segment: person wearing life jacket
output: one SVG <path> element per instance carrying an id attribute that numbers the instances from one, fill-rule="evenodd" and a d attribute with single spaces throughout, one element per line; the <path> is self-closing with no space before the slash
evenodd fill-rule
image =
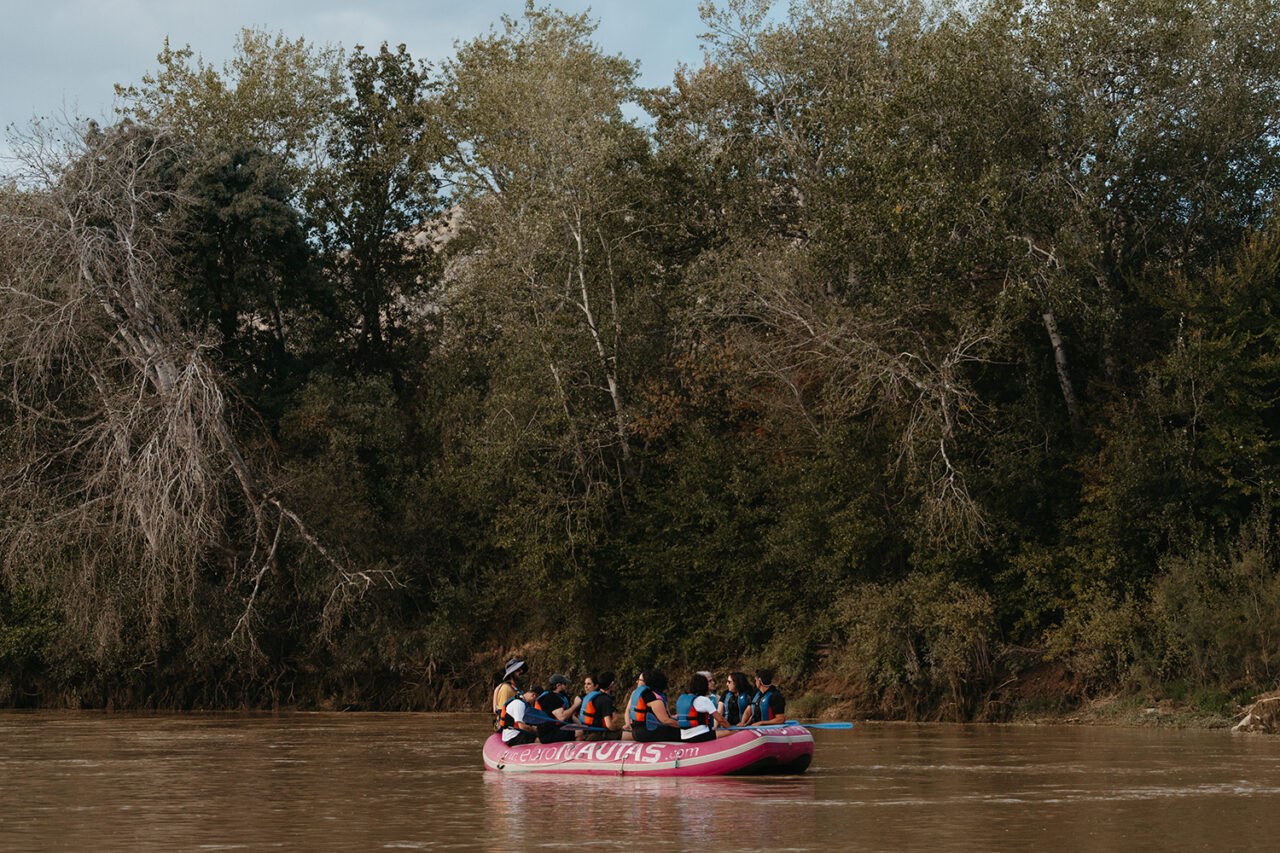
<path id="1" fill-rule="evenodd" d="M 695 673 L 690 680 L 688 691 L 679 697 L 676 705 L 677 713 L 676 717 L 680 732 L 681 741 L 690 742 L 710 741 L 733 734 L 728 728 L 728 722 L 717 710 L 715 701 L 708 695 L 709 687 L 707 677 L 701 673 Z M 718 724 L 721 728 L 712 730 L 712 723 Z"/>
<path id="2" fill-rule="evenodd" d="M 491 707 L 495 732 L 501 730 L 501 714 L 506 703 L 519 694 L 519 681 L 525 667 L 524 661 L 513 658 L 508 661 L 503 674 L 492 695 Z"/>
<path id="3" fill-rule="evenodd" d="M 748 725 L 756 726 L 765 725 L 777 725 L 785 720 L 785 699 L 781 693 L 772 683 L 773 671 L 767 668 L 758 670 L 756 674 L 756 683 L 757 691 L 750 709 L 750 721 Z"/>
<path id="4" fill-rule="evenodd" d="M 499 713 L 499 731 L 506 746 L 516 746 L 535 742 L 537 738 L 537 728 L 525 720 L 540 691 L 539 687 L 532 686 L 508 700 Z"/>
<path id="5" fill-rule="evenodd" d="M 718 707 L 715 709 L 723 715 L 723 709 L 719 707 L 719 699 L 715 689 L 715 679 L 714 675 L 711 671 L 701 670 L 695 673 L 706 678 L 708 685 L 707 695 L 711 698 L 712 702 Z"/>
<path id="6" fill-rule="evenodd" d="M 635 699 L 634 709 L 631 713 L 631 729 L 633 740 L 641 742 L 668 742 L 681 740 L 679 724 L 668 712 L 665 695 L 667 684 L 667 677 L 660 671 L 655 669 L 644 672 L 644 686 L 638 689 L 638 695 Z"/>
<path id="7" fill-rule="evenodd" d="M 598 677 L 588 677 L 587 682 L 595 688 L 583 695 L 579 709 L 578 718 L 580 722 L 595 729 L 605 729 L 605 731 L 584 731 L 578 733 L 577 740 L 584 741 L 620 740 L 621 734 L 615 722 L 616 715 L 612 695 L 615 684 L 615 675 L 611 672 L 601 672 Z"/>
<path id="8" fill-rule="evenodd" d="M 545 744 L 562 742 L 574 740 L 574 732 L 562 729 L 563 724 L 570 721 L 578 709 L 581 699 L 570 702 L 568 695 L 569 680 L 565 675 L 555 674 L 548 681 L 548 688 L 537 697 L 534 707 L 538 712 L 538 739 Z"/>
<path id="9" fill-rule="evenodd" d="M 590 673 L 584 676 L 583 685 L 583 690 L 579 697 L 581 702 L 585 703 L 586 696 L 598 689 L 597 677 L 595 673 Z"/>
<path id="10" fill-rule="evenodd" d="M 627 741 L 633 740 L 632 727 L 632 717 L 633 719 L 637 700 L 641 692 L 645 686 L 644 675 L 645 671 L 641 671 L 637 677 L 636 685 L 628 696 L 626 704 L 626 709 L 623 719 L 622 740 Z"/>
<path id="11" fill-rule="evenodd" d="M 721 706 L 720 711 L 731 726 L 741 725 L 744 716 L 754 697 L 753 680 L 741 672 L 731 672 L 727 678 L 727 689 L 721 697 Z"/>

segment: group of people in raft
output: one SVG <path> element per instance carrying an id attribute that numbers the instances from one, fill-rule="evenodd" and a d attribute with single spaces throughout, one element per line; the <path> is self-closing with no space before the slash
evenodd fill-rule
<path id="1" fill-rule="evenodd" d="M 493 694 L 494 727 L 507 745 L 513 746 L 537 741 L 545 744 L 576 740 L 631 740 L 643 742 L 700 742 L 730 735 L 735 727 L 777 725 L 785 720 L 785 697 L 773 684 L 773 670 L 760 668 L 752 678 L 741 672 L 728 673 L 726 690 L 717 698 L 713 674 L 705 671 L 694 673 L 685 692 L 678 696 L 673 707 L 667 702 L 668 680 L 663 672 L 652 668 L 641 673 L 626 703 L 619 707 L 614 700 L 615 676 L 611 671 L 586 676 L 583 694 L 571 700 L 569 678 L 558 673 L 549 677 L 546 689 L 536 685 L 522 686 L 526 663 L 515 658 L 509 661 Z"/>

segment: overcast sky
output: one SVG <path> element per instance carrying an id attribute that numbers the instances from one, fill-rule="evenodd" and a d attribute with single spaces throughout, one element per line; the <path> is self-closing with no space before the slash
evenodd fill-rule
<path id="1" fill-rule="evenodd" d="M 174 48 L 188 44 L 216 68 L 231 55 L 236 34 L 244 27 L 255 27 L 320 44 L 375 47 L 386 41 L 393 45 L 405 43 L 412 56 L 435 63 L 452 54 L 454 43 L 485 33 L 504 13 L 519 16 L 525 0 L 201 0 L 0 0 L 0 129 L 27 125 L 33 117 L 62 115 L 111 120 L 114 83 L 137 83 L 143 74 L 157 69 L 156 57 L 166 36 Z M 599 23 L 595 40 L 605 51 L 641 61 L 641 84 L 655 86 L 669 83 L 677 62 L 701 63 L 698 35 L 703 31 L 695 0 L 541 0 L 537 3 L 575 13 L 588 10 Z M 0 136 L 0 157 L 8 147 Z"/>

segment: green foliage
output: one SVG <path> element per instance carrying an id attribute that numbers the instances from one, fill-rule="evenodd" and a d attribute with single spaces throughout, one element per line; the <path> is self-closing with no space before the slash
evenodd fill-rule
<path id="1" fill-rule="evenodd" d="M 297 328 L 333 310 L 316 274 L 315 259 L 298 211 L 290 204 L 295 192 L 287 182 L 288 171 L 278 157 L 255 150 L 240 149 L 211 155 L 181 181 L 188 203 L 182 207 L 174 238 L 174 254 L 184 273 L 178 283 L 188 317 L 202 328 L 214 329 L 226 368 L 251 387 L 277 382 L 300 354 L 312 348 L 312 341 L 298 338 Z"/>
<path id="2" fill-rule="evenodd" d="M 280 420 L 280 442 L 292 469 L 295 488 L 306 498 L 310 513 L 324 525 L 330 539 L 363 562 L 373 562 L 388 555 L 385 544 L 396 539 L 391 533 L 397 523 L 414 458 L 409 440 L 409 425 L 387 380 L 375 378 L 336 379 L 320 374 L 298 390 L 291 406 Z"/>
<path id="3" fill-rule="evenodd" d="M 308 175 L 309 161 L 320 151 L 337 102 L 344 89 L 341 49 L 311 46 L 304 38 L 289 40 L 282 34 L 245 28 L 238 34 L 233 57 L 219 69 L 207 64 L 188 46 L 174 50 L 167 41 L 157 58 L 159 70 L 143 76 L 141 84 L 115 87 L 124 117 L 177 136 L 205 153 L 255 149 L 275 155 L 292 170 L 290 184 Z"/>
<path id="4" fill-rule="evenodd" d="M 846 643 L 840 654 L 843 667 L 859 674 L 888 707 L 903 706 L 913 717 L 941 703 L 954 716 L 963 717 L 972 712 L 981 693 L 990 686 L 994 604 L 986 594 L 939 576 L 914 572 L 899 582 L 883 584 L 861 584 L 840 598 L 838 605 Z"/>
<path id="5" fill-rule="evenodd" d="M 1162 561 L 1162 572 L 1153 587 L 1150 618 L 1151 641 L 1159 672 L 1167 677 L 1185 677 L 1201 688 L 1223 688 L 1239 684 L 1269 684 L 1280 674 L 1280 663 L 1274 654 L 1280 631 L 1280 549 L 1274 539 L 1274 513 L 1264 510 L 1253 516 L 1229 548 L 1207 544 L 1189 549 L 1185 554 L 1171 554 Z"/>
<path id="6" fill-rule="evenodd" d="M 618 143 L 633 133 L 629 122 L 622 121 L 621 105 L 629 99 L 638 66 L 631 60 L 602 54 L 590 39 L 595 27 L 586 15 L 570 15 L 536 6 L 528 0 L 522 19 L 503 16 L 501 30 L 465 43 L 444 67 L 445 87 L 440 104 L 443 122 L 455 147 L 444 162 L 466 198 L 495 192 L 518 201 L 531 193 L 546 197 L 562 190 L 587 194 L 600 182 L 613 182 Z"/>
<path id="7" fill-rule="evenodd" d="M 108 693 L 157 701 L 403 707 L 475 699 L 477 673 L 523 646 L 558 668 L 769 664 L 793 685 L 829 666 L 865 683 L 885 714 L 963 718 L 981 713 L 991 690 L 1039 659 L 1085 690 L 1150 689 L 1220 710 L 1235 691 L 1273 679 L 1279 591 L 1271 532 L 1280 466 L 1280 331 L 1274 309 L 1280 274 L 1280 54 L 1268 47 L 1280 15 L 1276 0 L 1154 0 L 922 3 L 732 0 L 704 5 L 708 62 L 655 91 L 636 90 L 637 63 L 598 48 L 592 19 L 533 5 L 462 45 L 436 72 L 402 46 L 349 54 L 246 29 L 222 69 L 166 44 L 156 72 L 121 90 L 127 123 L 90 132 L 91 151 L 56 175 L 56 191 L 83 199 L 117 152 L 135 144 L 149 159 L 157 234 L 155 309 L 218 348 L 243 404 L 238 437 L 278 471 L 264 501 L 223 499 L 184 553 L 182 598 L 142 607 L 120 572 L 89 587 L 49 584 L 38 607 L 15 593 L 0 601 L 0 658 L 12 685 L 39 675 L 65 701 L 103 704 Z M 45 486 L 76 459 L 69 426 L 98 399 L 95 383 L 69 369 L 30 394 L 18 332 L 69 280 L 27 273 L 65 267 L 65 254 L 29 252 L 30 218 L 48 198 L 0 180 L 1 369 L 10 394 L 0 411 L 0 460 L 6 521 L 97 506 Z M 326 551 L 261 535 L 284 499 Z M 4 578 L 72 577 L 61 553 L 31 570 L 9 549 Z M 391 582 L 335 593 L 328 557 Z M 51 454 L 35 467 L 18 452 L 32 436 Z M 124 339 L 100 335 L 94 353 L 114 355 Z M 226 646 L 249 623 L 257 642 Z M 1063 704 L 1019 695 L 1022 708 Z"/>
<path id="8" fill-rule="evenodd" d="M 49 648 L 55 636 L 58 626 L 56 618 L 46 603 L 42 602 L 31 590 L 20 588 L 12 590 L 0 588 L 0 670 L 10 675 L 25 669 L 37 669 L 47 658 Z"/>
<path id="9" fill-rule="evenodd" d="M 1090 687 L 1095 688 L 1117 685 L 1132 688 L 1137 674 L 1134 663 L 1140 659 L 1142 607 L 1131 595 L 1119 595 L 1098 582 L 1074 590 L 1065 608 L 1061 623 L 1047 630 L 1043 639 L 1044 649 L 1050 660 L 1060 660 Z"/>
<path id="10" fill-rule="evenodd" d="M 1280 234 L 1274 221 L 1232 252 L 1230 261 L 1201 276 L 1157 275 L 1140 286 L 1165 315 L 1163 346 L 1150 361 L 1136 368 L 1144 381 L 1133 398 L 1114 402 L 1100 428 L 1101 441 L 1096 457 L 1081 459 L 1086 476 L 1080 520 L 1082 545 L 1092 552 L 1091 560 L 1109 562 L 1101 576 L 1123 583 L 1144 584 L 1156 559 L 1200 536 L 1216 541 L 1232 535 L 1259 505 L 1273 505 L 1277 496 L 1276 470 L 1280 460 L 1280 362 L 1276 357 L 1279 331 L 1275 310 L 1275 287 L 1280 278 Z"/>
<path id="11" fill-rule="evenodd" d="M 427 66 L 414 61 L 402 44 L 393 51 L 384 42 L 377 55 L 366 54 L 359 46 L 347 64 L 351 92 L 334 107 L 334 129 L 328 140 L 329 168 L 321 170 L 309 193 L 312 223 L 326 252 L 330 281 L 346 314 L 346 331 L 357 339 L 356 362 L 368 370 L 386 371 L 398 380 L 409 358 L 422 359 L 426 353 L 413 347 L 415 313 L 425 313 L 423 299 L 436 280 L 436 259 L 426 235 L 413 233 L 438 213 L 437 179 L 432 173 L 441 143 L 429 111 L 428 94 L 432 84 Z"/>

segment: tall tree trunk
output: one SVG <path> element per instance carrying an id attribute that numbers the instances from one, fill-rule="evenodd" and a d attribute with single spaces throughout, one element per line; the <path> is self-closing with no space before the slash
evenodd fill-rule
<path id="1" fill-rule="evenodd" d="M 580 295 L 578 306 L 583 313 L 605 376 L 607 386 L 614 412 L 614 418 L 624 466 L 629 468 L 631 463 L 631 451 L 626 427 L 625 412 L 617 376 L 617 357 L 616 352 L 611 356 L 607 351 L 599 331 L 598 325 L 591 307 L 590 297 L 585 274 L 585 251 L 580 220 L 573 229 L 573 236 L 576 244 L 578 259 L 576 274 Z"/>
<path id="2" fill-rule="evenodd" d="M 1065 403 L 1067 407 L 1073 438 L 1079 440 L 1083 424 L 1080 408 L 1068 368 L 1068 356 L 1056 322 L 1056 318 L 1050 309 L 1043 314 L 1043 321 L 1053 349 L 1057 373 Z"/>

